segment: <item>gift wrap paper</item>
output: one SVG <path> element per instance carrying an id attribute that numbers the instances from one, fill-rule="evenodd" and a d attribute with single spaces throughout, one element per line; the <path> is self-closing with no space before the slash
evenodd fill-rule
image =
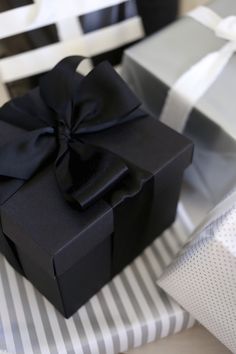
<path id="1" fill-rule="evenodd" d="M 0 258 L 0 349 L 5 350 L 12 354 L 64 354 L 78 354 L 82 353 L 89 354 L 109 354 L 122 352 L 191 327 L 194 323 L 193 318 L 156 285 L 156 280 L 161 274 L 163 270 L 172 260 L 181 247 L 185 244 L 189 234 L 187 222 L 179 214 L 176 222 L 140 256 L 120 274 L 118 275 L 73 316 L 67 320 L 24 278 L 17 273 L 7 262 L 2 255 Z"/>
<path id="2" fill-rule="evenodd" d="M 236 353 L 236 192 L 234 192 L 216 207 L 208 216 L 205 221 L 194 234 L 193 239 L 180 253 L 179 257 L 169 266 L 157 283 L 186 309 L 201 323 L 229 348 L 234 353 Z"/>

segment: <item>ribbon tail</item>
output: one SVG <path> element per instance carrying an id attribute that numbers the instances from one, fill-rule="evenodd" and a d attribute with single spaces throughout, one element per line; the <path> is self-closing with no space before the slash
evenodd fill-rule
<path id="1" fill-rule="evenodd" d="M 235 50 L 235 43 L 227 43 L 221 50 L 212 53 L 208 55 L 193 66 L 185 73 L 181 76 L 170 90 L 161 115 L 160 120 L 167 125 L 180 132 L 184 130 L 187 120 L 192 109 L 196 103 L 205 93 L 217 79 L 228 63 Z M 222 122 L 218 122 L 224 130 L 226 128 L 226 124 L 225 120 Z M 231 129 L 226 130 L 232 136 L 232 126 Z"/>
<path id="2" fill-rule="evenodd" d="M 200 6 L 196 8 L 188 13 L 188 16 L 194 19 L 198 22 L 207 27 L 213 30 L 215 30 L 218 25 L 222 19 L 221 17 L 212 10 L 209 8 L 205 6 Z"/>
<path id="3" fill-rule="evenodd" d="M 123 160 L 114 154 L 103 149 L 88 144 L 81 141 L 70 142 L 70 152 L 66 151 L 62 157 L 57 160 L 56 169 L 56 175 L 60 188 L 66 197 L 66 199 L 75 204 L 81 209 L 86 209 L 97 201 L 105 196 L 128 172 L 128 168 Z M 70 174 L 69 174 L 64 171 L 70 171 Z"/>
<path id="4" fill-rule="evenodd" d="M 71 193 L 73 189 L 73 181 L 70 170 L 70 153 L 68 147 L 64 143 L 60 148 L 55 164 L 55 173 L 58 185 L 66 201 L 73 202 L 73 198 L 71 197 Z"/>
<path id="5" fill-rule="evenodd" d="M 101 168 L 98 166 L 97 173 L 90 178 L 82 185 L 72 193 L 73 198 L 79 205 L 83 209 L 87 208 L 106 195 L 111 191 L 113 187 L 118 184 L 128 172 L 128 168 L 124 162 L 120 158 L 109 152 L 102 151 L 96 153 L 96 155 L 101 155 L 98 157 Z"/>

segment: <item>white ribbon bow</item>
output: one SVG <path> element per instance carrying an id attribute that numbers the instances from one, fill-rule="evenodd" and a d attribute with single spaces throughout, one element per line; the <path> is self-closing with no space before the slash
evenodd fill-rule
<path id="1" fill-rule="evenodd" d="M 216 36 L 224 39 L 228 41 L 220 50 L 209 54 L 193 66 L 179 78 L 169 92 L 168 96 L 161 114 L 160 120 L 174 129 L 180 132 L 184 130 L 189 114 L 196 103 L 205 93 L 217 79 L 224 69 L 235 52 L 236 50 L 236 16 L 230 16 L 223 19 L 210 9 L 206 7 L 202 6 L 187 14 L 192 18 L 214 31 Z M 214 122 L 217 124 L 230 135 L 234 138 L 236 138 L 236 122 L 233 126 L 232 122 L 226 122 L 225 117 L 221 117 L 222 121 L 219 120 Z"/>

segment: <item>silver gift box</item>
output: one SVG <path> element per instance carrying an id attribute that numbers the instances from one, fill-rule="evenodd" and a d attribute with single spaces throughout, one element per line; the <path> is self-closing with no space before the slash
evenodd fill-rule
<path id="1" fill-rule="evenodd" d="M 220 201 L 223 197 L 236 183 L 236 141 L 223 130 L 216 122 L 222 117 L 231 124 L 236 124 L 235 116 L 236 112 L 236 55 L 234 55 L 223 72 L 203 97 L 197 103 L 190 115 L 184 133 L 190 137 L 195 143 L 195 152 L 194 163 L 187 173 L 185 186 L 189 190 L 193 190 L 204 199 L 205 212 Z M 181 75 L 185 73 L 189 68 L 210 53 L 222 48 L 226 41 L 217 37 L 214 32 L 191 18 L 186 16 L 149 38 L 126 50 L 123 62 L 123 76 L 143 102 L 145 107 L 150 113 L 158 118 L 161 112 L 169 90 Z M 236 0 L 218 0 L 209 4 L 210 8 L 222 17 L 236 15 Z"/>

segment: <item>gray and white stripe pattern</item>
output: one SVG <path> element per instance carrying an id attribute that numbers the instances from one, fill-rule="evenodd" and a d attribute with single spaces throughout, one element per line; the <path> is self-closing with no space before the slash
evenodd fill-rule
<path id="1" fill-rule="evenodd" d="M 129 266 L 123 272 L 117 276 L 96 295 L 71 318 L 66 320 L 55 309 L 29 282 L 14 271 L 4 258 L 0 255 L 0 350 L 6 350 L 12 354 L 98 354 L 109 354 L 122 352 L 188 328 L 194 324 L 193 318 L 179 306 L 156 285 L 156 280 L 187 240 L 189 233 L 185 223 L 179 214 L 176 223 L 149 247 Z"/>

